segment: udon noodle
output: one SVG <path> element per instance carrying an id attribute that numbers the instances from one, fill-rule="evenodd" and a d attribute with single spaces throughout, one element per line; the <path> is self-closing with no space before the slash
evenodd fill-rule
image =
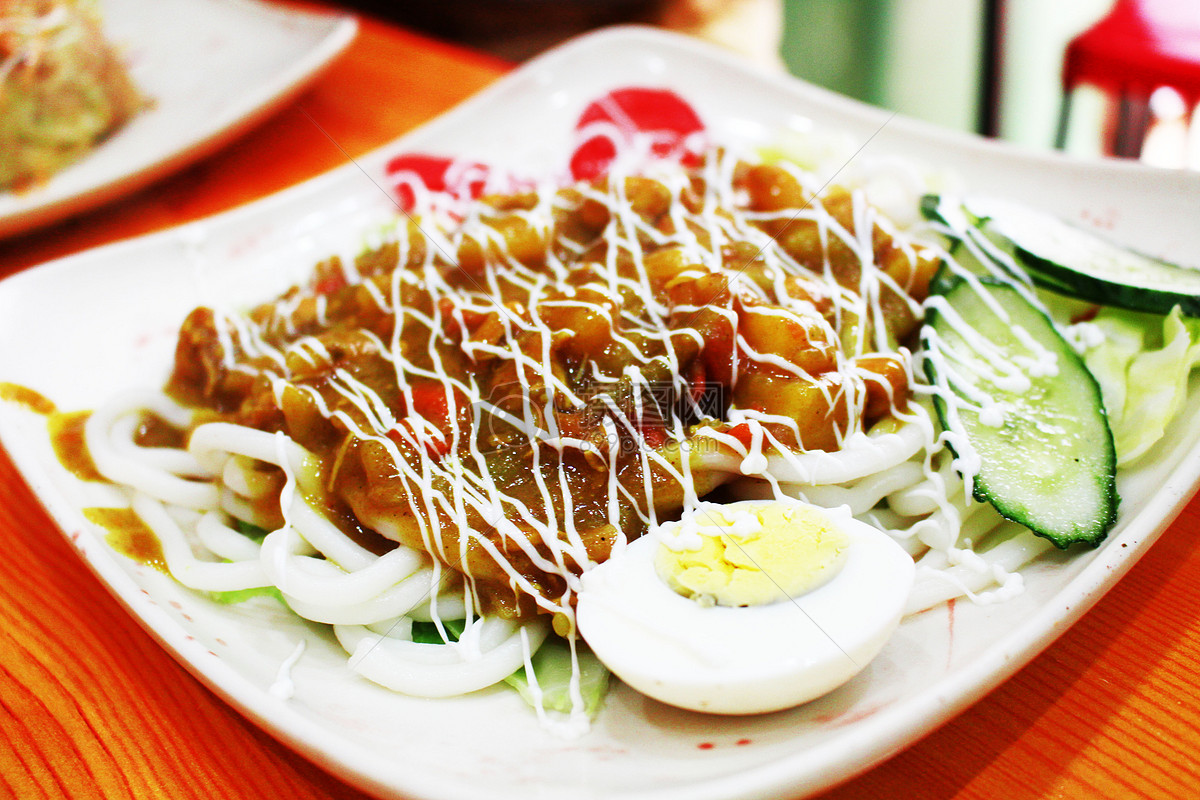
<path id="1" fill-rule="evenodd" d="M 653 526 L 704 500 L 795 496 L 823 506 L 843 506 L 900 541 L 920 567 L 909 613 L 964 594 L 982 601 L 1021 590 L 1018 570 L 1049 545 L 970 498 L 936 424 L 912 349 L 929 280 L 947 253 L 919 226 L 906 231 L 884 217 L 861 186 L 827 188 L 817 177 L 787 162 L 762 164 L 716 149 L 692 167 L 666 162 L 565 187 L 549 184 L 498 192 L 404 220 L 353 260 L 329 259 L 309 281 L 252 310 L 197 308 L 184 324 L 166 393 L 130 394 L 93 413 L 86 427 L 87 445 L 101 473 L 131 490 L 133 510 L 160 538 L 171 575 L 198 591 L 276 587 L 295 614 L 332 627 L 356 670 L 393 690 L 429 697 L 462 694 L 494 684 L 525 664 L 548 635 L 576 642 L 572 604 L 581 574 Z M 446 635 L 446 621 L 466 621 L 452 645 L 413 641 L 414 624 L 432 624 Z"/>

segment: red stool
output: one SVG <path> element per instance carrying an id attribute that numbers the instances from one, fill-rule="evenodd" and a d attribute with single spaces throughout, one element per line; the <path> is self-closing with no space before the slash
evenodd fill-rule
<path id="1" fill-rule="evenodd" d="M 1062 73 L 1063 93 L 1055 144 L 1061 150 L 1066 144 L 1073 91 L 1080 83 L 1093 85 L 1117 99 L 1117 116 L 1107 133 L 1106 151 L 1111 155 L 1138 158 L 1150 121 L 1149 97 L 1159 87 L 1171 87 L 1182 97 L 1189 116 L 1200 100 L 1200 0 L 1118 0 L 1109 14 L 1070 42 L 1066 49 Z"/>

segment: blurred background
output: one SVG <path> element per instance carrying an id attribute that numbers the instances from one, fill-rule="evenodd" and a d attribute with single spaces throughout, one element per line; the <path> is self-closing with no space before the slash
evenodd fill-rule
<path id="1" fill-rule="evenodd" d="M 452 0 L 436 4 L 423 0 L 354 0 L 356 6 L 451 41 L 455 41 L 519 62 L 573 35 L 608 24 L 647 23 L 691 33 L 734 49 L 768 69 L 777 69 L 866 102 L 947 127 L 1003 138 L 1031 148 L 1048 149 L 1055 145 L 1060 108 L 1063 55 L 1068 42 L 1113 9 L 1114 0 L 614 0 Z M 1066 149 L 1080 155 L 1100 155 L 1105 125 L 1112 125 L 1115 101 L 1090 85 L 1074 91 Z M 1163 166 L 1184 166 L 1187 160 L 1178 129 L 1165 134 L 1155 129 L 1144 159 Z M 1183 114 L 1182 99 L 1159 96 L 1154 108 L 1169 122 Z M 1150 0 L 1150 5 L 1190 7 L 1200 16 L 1200 0 Z"/>

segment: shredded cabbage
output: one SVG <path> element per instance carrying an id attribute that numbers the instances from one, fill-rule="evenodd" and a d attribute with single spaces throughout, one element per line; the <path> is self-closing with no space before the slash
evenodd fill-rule
<path id="1" fill-rule="evenodd" d="M 1103 309 L 1091 323 L 1104 334 L 1104 341 L 1084 352 L 1085 362 L 1100 386 L 1114 438 L 1118 465 L 1132 463 L 1147 453 L 1163 436 L 1168 425 L 1180 411 L 1186 398 L 1187 384 L 1191 371 L 1200 361 L 1200 319 L 1186 318 L 1177 307 L 1165 316 L 1108 308 Z"/>

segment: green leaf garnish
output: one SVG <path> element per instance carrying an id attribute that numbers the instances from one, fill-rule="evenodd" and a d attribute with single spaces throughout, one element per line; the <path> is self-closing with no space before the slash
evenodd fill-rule
<path id="1" fill-rule="evenodd" d="M 413 621 L 412 626 L 412 641 L 416 643 L 433 644 L 442 644 L 446 642 L 434 621 Z M 442 620 L 442 626 L 450 642 L 457 642 L 466 626 L 466 620 Z"/>
<path id="2" fill-rule="evenodd" d="M 541 706 L 547 710 L 570 714 L 573 707 L 571 695 L 572 661 L 570 642 L 552 635 L 530 659 L 537 684 L 541 691 Z M 582 642 L 576 641 L 576 650 L 579 672 L 579 688 L 585 711 L 589 717 L 594 717 L 601 705 L 609 683 L 609 671 Z M 523 667 L 504 680 L 513 687 L 528 704 L 536 708 L 538 704 L 534 689 L 529 680 L 525 667 Z"/>
<path id="3" fill-rule="evenodd" d="M 258 526 L 240 519 L 236 519 L 235 524 L 236 530 L 254 541 L 260 543 L 270 531 Z"/>
<path id="4" fill-rule="evenodd" d="M 210 598 L 222 604 L 237 604 L 256 597 L 272 597 L 285 604 L 283 596 L 276 586 L 265 586 L 238 590 L 222 591 L 213 591 L 207 592 Z"/>

